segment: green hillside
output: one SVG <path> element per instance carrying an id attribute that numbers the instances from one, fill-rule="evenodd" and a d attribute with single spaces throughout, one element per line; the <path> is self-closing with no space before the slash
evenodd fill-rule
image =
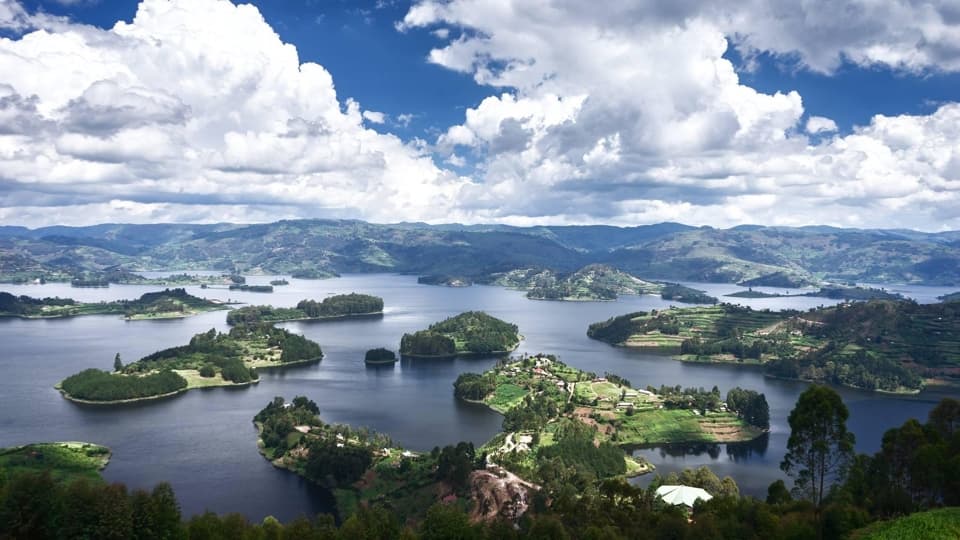
<path id="1" fill-rule="evenodd" d="M 842 229 L 829 228 L 737 227 L 732 229 L 694 228 L 673 223 L 627 228 L 597 226 L 541 227 L 520 228 L 496 225 L 430 225 L 415 223 L 384 225 L 351 220 L 302 220 L 250 225 L 101 225 L 89 227 L 50 227 L 33 230 L 16 227 L 0 228 L 0 281 L 67 280 L 75 276 L 122 276 L 142 269 L 217 270 L 229 272 L 289 274 L 305 278 L 324 278 L 344 272 L 398 272 L 422 275 L 442 275 L 489 281 L 489 275 L 536 267 L 564 275 L 590 264 L 606 264 L 647 280 L 735 282 L 750 286 L 793 287 L 828 281 L 927 283 L 945 285 L 960 284 L 960 248 L 955 233 Z"/>
<path id="2" fill-rule="evenodd" d="M 827 382 L 875 390 L 899 392 L 919 390 L 924 378 L 952 378 L 960 374 L 960 304 L 918 304 L 907 301 L 878 300 L 840 305 L 803 312 L 791 311 L 760 311 L 734 305 L 688 308 L 632 313 L 590 325 L 587 333 L 589 337 L 619 346 L 662 349 L 674 353 L 680 360 L 764 365 L 768 374 L 781 377 Z"/>

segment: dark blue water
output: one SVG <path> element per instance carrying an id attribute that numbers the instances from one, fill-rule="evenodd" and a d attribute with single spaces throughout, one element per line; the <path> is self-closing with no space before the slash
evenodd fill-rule
<path id="1" fill-rule="evenodd" d="M 226 329 L 224 311 L 180 320 L 127 322 L 109 315 L 57 320 L 0 320 L 0 446 L 59 440 L 82 440 L 107 445 L 115 452 L 105 478 L 136 488 L 150 488 L 159 481 L 171 481 L 188 515 L 205 511 L 240 512 L 255 520 L 271 514 L 283 520 L 331 509 L 325 493 L 286 471 L 276 470 L 257 454 L 252 417 L 275 396 L 306 395 L 318 403 L 325 421 L 364 425 L 391 435 L 400 444 L 420 451 L 466 439 L 480 445 L 499 430 L 502 417 L 482 406 L 458 402 L 452 395 L 452 383 L 460 372 L 488 370 L 494 359 L 403 361 L 393 366 L 370 368 L 363 363 L 363 352 L 377 346 L 397 349 L 401 335 L 466 310 L 480 309 L 517 324 L 525 338 L 518 352 L 556 354 L 565 362 L 588 371 L 620 373 L 638 386 L 661 384 L 729 388 L 740 386 L 764 392 L 771 406 L 772 428 L 768 439 L 748 448 L 721 445 L 639 451 L 664 471 L 707 463 L 720 475 L 733 475 L 745 493 L 763 494 L 770 482 L 777 478 L 788 432 L 785 418 L 806 384 L 765 378 L 758 369 L 684 364 L 659 355 L 617 348 L 586 338 L 588 324 L 632 311 L 666 307 L 669 303 L 652 296 L 622 298 L 618 302 L 565 303 L 528 301 L 521 292 L 494 287 L 448 288 L 417 285 L 414 277 L 389 275 L 354 275 L 323 281 L 294 280 L 270 294 L 187 287 L 192 294 L 225 300 L 291 306 L 302 299 L 356 291 L 383 296 L 386 306 L 383 319 L 289 323 L 283 326 L 321 343 L 326 356 L 319 365 L 263 373 L 261 383 L 251 388 L 194 390 L 172 399 L 117 408 L 83 407 L 63 400 L 52 386 L 65 377 L 86 367 L 110 368 L 117 351 L 126 362 L 162 348 L 184 343 L 194 334 L 211 328 Z M 859 451 L 876 451 L 883 431 L 913 417 L 923 418 L 940 396 L 930 393 L 904 398 L 840 389 L 851 411 L 850 428 L 857 434 Z M 133 298 L 158 287 L 112 286 L 107 289 L 74 289 L 60 283 L 41 286 L 5 286 L 2 290 L 34 296 L 68 296 L 87 301 Z M 832 302 L 817 298 L 744 299 L 752 308 L 807 308 Z M 738 289 L 727 285 L 701 285 L 715 295 Z M 934 290 L 907 287 L 918 298 L 935 298 Z M 274 277 L 249 277 L 250 284 L 265 284 Z"/>

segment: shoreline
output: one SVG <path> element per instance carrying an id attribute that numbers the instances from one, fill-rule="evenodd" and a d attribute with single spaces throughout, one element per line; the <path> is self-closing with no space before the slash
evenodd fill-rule
<path id="1" fill-rule="evenodd" d="M 290 322 L 330 321 L 351 319 L 356 318 L 372 318 L 384 316 L 384 311 L 374 312 L 355 314 L 339 315 L 319 317 L 304 317 L 292 318 L 270 319 L 262 319 L 257 322 L 267 324 L 276 324 Z M 236 326 L 239 324 L 230 324 L 227 326 Z"/>
<path id="2" fill-rule="evenodd" d="M 261 379 L 259 378 L 243 383 L 235 383 L 229 382 L 222 384 L 214 384 L 199 386 L 190 386 L 189 381 L 187 387 L 171 392 L 156 395 L 107 401 L 91 400 L 76 397 L 71 395 L 60 387 L 59 383 L 53 387 L 61 393 L 62 397 L 67 400 L 78 404 L 103 406 L 120 405 L 171 398 L 187 392 L 193 390 L 208 388 L 239 388 L 248 387 L 259 383 Z"/>
<path id="3" fill-rule="evenodd" d="M 949 388 L 960 388 L 960 383 L 952 383 L 948 381 L 937 383 L 926 383 L 921 388 L 902 390 L 870 389 L 848 384 L 837 384 L 823 381 L 774 375 L 764 372 L 763 376 L 767 378 L 815 384 L 826 384 L 831 386 L 896 396 L 905 396 L 918 395 L 928 386 L 945 386 Z M 712 359 L 702 360 L 683 358 L 683 355 L 670 354 L 669 358 L 674 361 L 693 364 L 711 365 L 730 365 L 747 368 L 761 368 L 765 367 L 766 362 L 739 362 L 735 360 L 716 360 Z M 620 343 L 611 346 L 640 350 L 670 352 L 680 347 L 640 346 L 632 346 Z M 933 377 L 934 382 L 941 380 Z"/>

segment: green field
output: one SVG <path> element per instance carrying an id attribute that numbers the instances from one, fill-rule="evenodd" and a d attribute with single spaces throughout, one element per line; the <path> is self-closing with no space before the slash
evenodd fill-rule
<path id="1" fill-rule="evenodd" d="M 526 389 L 511 383 L 499 384 L 493 394 L 487 397 L 484 402 L 493 409 L 501 413 L 506 411 L 519 404 L 522 399 L 530 392 Z"/>
<path id="2" fill-rule="evenodd" d="M 108 448 L 94 444 L 79 442 L 60 442 L 58 443 L 42 443 L 10 448 L 0 449 L 0 472 L 8 475 L 16 473 L 49 471 L 55 480 L 70 481 L 80 478 L 99 481 L 101 478 L 99 473 L 109 462 L 111 454 Z"/>
<path id="3" fill-rule="evenodd" d="M 912 514 L 908 516 L 893 520 L 875 523 L 854 533 L 850 538 L 854 540 L 955 540 L 960 537 L 960 507 L 951 507 Z"/>

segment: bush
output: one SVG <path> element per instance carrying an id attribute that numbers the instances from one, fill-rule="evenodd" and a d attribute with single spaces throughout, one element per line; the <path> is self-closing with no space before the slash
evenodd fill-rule
<path id="1" fill-rule="evenodd" d="M 215 367 L 211 364 L 205 364 L 200 368 L 199 373 L 201 377 L 207 378 L 215 377 L 216 373 Z"/>

